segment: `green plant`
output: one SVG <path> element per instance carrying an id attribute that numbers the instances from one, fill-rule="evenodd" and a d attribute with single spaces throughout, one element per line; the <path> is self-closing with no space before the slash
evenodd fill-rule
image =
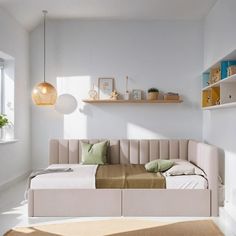
<path id="1" fill-rule="evenodd" d="M 158 92 L 160 91 L 156 88 L 150 88 L 149 90 L 148 88 L 148 93 L 155 92 L 159 93 Z"/>
<path id="2" fill-rule="evenodd" d="M 2 128 L 7 125 L 9 124 L 9 120 L 7 119 L 6 115 L 2 114 L 0 114 L 0 128 Z"/>

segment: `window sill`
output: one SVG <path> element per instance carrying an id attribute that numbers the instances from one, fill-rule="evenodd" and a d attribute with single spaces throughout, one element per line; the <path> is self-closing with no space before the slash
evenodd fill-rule
<path id="1" fill-rule="evenodd" d="M 18 139 L 10 139 L 8 140 L 0 140 L 0 144 L 6 144 L 15 143 L 19 141 Z"/>

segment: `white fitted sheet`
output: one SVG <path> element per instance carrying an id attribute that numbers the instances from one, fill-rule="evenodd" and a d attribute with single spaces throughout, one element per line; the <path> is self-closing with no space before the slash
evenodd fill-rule
<path id="1" fill-rule="evenodd" d="M 165 177 L 166 179 L 166 188 L 169 189 L 207 189 L 208 187 L 208 182 L 203 176 L 197 175 L 182 175 L 180 176 L 169 176 Z"/>
<path id="2" fill-rule="evenodd" d="M 97 167 L 97 165 L 91 165 L 71 164 L 53 164 L 48 167 L 48 169 L 59 168 L 70 168 L 74 170 L 71 172 L 65 172 L 51 173 L 39 175 L 32 179 L 31 181 L 30 188 L 33 189 L 63 189 L 67 188 L 69 189 L 73 188 L 94 189 L 96 188 L 95 183 L 95 178 Z"/>

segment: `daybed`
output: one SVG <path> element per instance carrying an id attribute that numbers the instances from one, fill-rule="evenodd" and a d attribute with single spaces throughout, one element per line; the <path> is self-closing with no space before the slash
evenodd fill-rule
<path id="1" fill-rule="evenodd" d="M 155 159 L 177 159 L 186 160 L 193 163 L 204 171 L 206 175 L 206 179 L 198 177 L 200 180 L 191 189 L 178 187 L 174 189 L 171 187 L 164 189 L 145 189 L 147 188 L 123 189 L 116 188 L 108 189 L 89 189 L 76 187 L 76 178 L 67 179 L 67 186 L 59 185 L 64 181 L 60 181 L 53 187 L 47 187 L 32 185 L 28 194 L 28 216 L 133 216 L 218 216 L 218 150 L 216 147 L 203 143 L 191 140 L 109 140 L 110 144 L 108 148 L 108 162 L 113 165 L 116 164 L 143 164 Z M 50 140 L 49 157 L 49 164 L 72 166 L 81 162 L 81 142 L 95 143 L 102 140 L 54 140 Z M 186 181 L 186 178 L 191 181 L 197 181 L 191 176 L 184 176 L 182 181 Z M 167 181 L 167 186 L 173 186 L 173 179 Z"/>

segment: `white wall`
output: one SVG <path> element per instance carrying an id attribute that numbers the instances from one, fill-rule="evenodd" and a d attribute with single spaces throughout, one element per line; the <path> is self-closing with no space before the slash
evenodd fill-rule
<path id="1" fill-rule="evenodd" d="M 79 108 L 72 114 L 64 117 L 51 109 L 32 106 L 32 139 L 33 169 L 47 165 L 48 155 L 47 146 L 50 138 L 169 138 L 187 138 L 202 139 L 202 113 L 200 107 L 200 73 L 203 68 L 203 31 L 202 22 L 193 21 L 187 22 L 183 21 L 175 22 L 141 21 L 103 21 L 57 20 L 49 22 L 48 28 L 47 63 L 47 73 L 49 82 L 56 84 L 56 80 L 64 82 L 64 92 L 71 92 L 79 100 Z M 86 105 L 81 102 L 81 98 L 86 98 L 92 82 L 97 83 L 97 78 L 102 76 L 115 77 L 117 91 L 125 92 L 125 75 L 130 77 L 130 88 L 137 88 L 145 90 L 154 86 L 165 92 L 175 91 L 183 95 L 184 103 L 179 105 L 96 105 Z M 42 80 L 42 26 L 38 26 L 30 35 L 32 72 L 31 72 L 32 86 Z"/>
<path id="2" fill-rule="evenodd" d="M 31 168 L 30 147 L 30 124 L 29 93 L 28 67 L 29 41 L 29 37 L 27 32 L 11 17 L 3 10 L 0 7 L 0 51 L 1 51 L 15 58 L 15 136 L 19 141 L 15 143 L 7 144 L 0 144 L 0 186 L 9 181 L 28 172 Z"/>
<path id="3" fill-rule="evenodd" d="M 210 111 L 204 111 L 203 126 L 203 136 L 206 141 L 222 148 L 223 152 L 221 159 L 221 171 L 225 176 L 226 198 L 226 208 L 236 220 L 236 174 L 235 170 L 236 162 L 236 147 L 235 143 L 236 137 L 236 129 L 235 125 L 236 109 L 234 108 L 229 109 Z M 206 69 L 209 66 L 232 51 L 236 49 L 236 36 L 235 25 L 236 17 L 235 13 L 236 7 L 236 0 L 219 0 L 206 18 L 205 27 L 205 61 L 204 65 Z"/>

